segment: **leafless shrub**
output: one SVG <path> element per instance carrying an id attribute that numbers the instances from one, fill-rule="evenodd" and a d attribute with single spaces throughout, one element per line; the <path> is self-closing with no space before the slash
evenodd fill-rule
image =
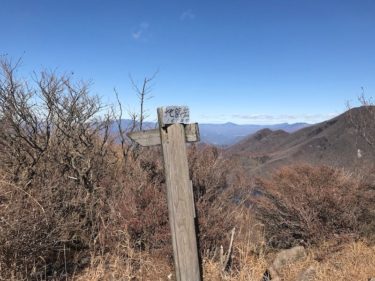
<path id="1" fill-rule="evenodd" d="M 139 110 L 139 130 L 142 130 L 144 121 L 148 116 L 144 106 L 145 105 L 145 101 L 150 99 L 152 98 L 151 94 L 152 90 L 152 83 L 159 72 L 157 70 L 152 76 L 144 78 L 142 83 L 141 86 L 138 85 L 131 75 L 130 76 L 130 80 L 134 90 L 139 100 L 140 109 Z"/>
<path id="2" fill-rule="evenodd" d="M 126 133 L 143 130 L 144 121 L 148 116 L 145 106 L 146 101 L 152 98 L 151 94 L 152 90 L 152 84 L 158 72 L 157 70 L 152 76 L 144 78 L 140 87 L 130 74 L 129 76 L 133 89 L 138 97 L 139 103 L 139 112 L 134 111 L 130 111 L 127 112 L 131 120 L 130 125 L 124 129 L 123 120 L 124 112 L 123 108 L 118 91 L 114 89 L 118 107 L 118 111 L 112 115 L 116 116 L 115 121 L 117 125 L 118 133 L 118 137 L 121 144 L 122 158 L 124 162 L 125 166 L 130 157 L 135 158 L 139 156 L 140 147 L 130 139 L 126 136 Z"/>
<path id="3" fill-rule="evenodd" d="M 363 232 L 363 226 L 371 221 L 368 216 L 372 207 L 370 203 L 374 201 L 374 194 L 366 193 L 370 191 L 369 187 L 353 176 L 341 170 L 325 166 L 314 167 L 307 165 L 300 165 L 281 168 L 270 179 L 260 179 L 257 183 L 261 193 L 254 201 L 254 208 L 258 218 L 265 226 L 266 237 L 269 245 L 278 248 L 286 248 L 296 245 L 315 245 L 322 241 L 332 238 L 336 239 L 342 236 L 348 236 L 359 237 Z"/>
<path id="4" fill-rule="evenodd" d="M 111 120 L 109 115 L 99 119 L 98 115 L 103 108 L 97 96 L 90 96 L 88 92 L 88 85 L 81 83 L 74 83 L 70 77 L 58 77 L 53 73 L 42 72 L 40 76 L 36 77 L 36 86 L 32 87 L 27 81 L 19 81 L 15 76 L 15 68 L 9 62 L 1 61 L 2 77 L 0 81 L 0 114 L 1 118 L 0 141 L 1 160 L 3 165 L 3 169 L 17 181 L 23 183 L 33 180 L 35 176 L 48 178 L 48 174 L 42 174 L 39 168 L 46 163 L 53 164 L 57 170 L 61 172 L 61 176 L 73 178 L 85 187 L 88 191 L 92 192 L 98 179 L 102 176 L 100 166 L 106 157 L 110 154 L 109 147 L 109 127 Z"/>
<path id="5" fill-rule="evenodd" d="M 0 151 L 2 178 L 1 184 L 2 199 L 0 203 L 1 220 L 0 225 L 0 264 L 5 277 L 14 271 L 36 279 L 56 274 L 65 275 L 81 266 L 78 258 L 87 257 L 95 249 L 100 226 L 109 219 L 105 213 L 108 208 L 108 190 L 104 189 L 103 183 L 115 185 L 114 181 L 113 168 L 117 160 L 111 147 L 111 139 L 109 135 L 109 127 L 111 123 L 111 115 L 97 116 L 103 110 L 98 97 L 89 95 L 88 85 L 81 83 L 74 83 L 70 77 L 64 76 L 59 77 L 53 73 L 43 72 L 31 83 L 16 78 L 16 67 L 8 61 L 1 61 L 0 93 Z"/>
<path id="6" fill-rule="evenodd" d="M 17 65 L 3 59 L 1 63 L 0 94 L 0 170 L 0 259 L 1 277 L 7 279 L 15 275 L 17 279 L 65 279 L 86 266 L 94 256 L 114 252 L 127 259 L 129 247 L 121 247 L 127 242 L 136 250 L 172 254 L 168 247 L 170 239 L 166 202 L 163 186 L 164 179 L 160 161 L 160 152 L 156 149 L 141 149 L 136 153 L 128 153 L 134 150 L 133 144 L 126 140 L 119 146 L 111 132 L 117 119 L 120 136 L 124 137 L 125 133 L 121 126 L 122 114 L 116 118 L 113 110 L 102 105 L 99 98 L 89 94 L 89 84 L 75 82 L 72 77 L 46 72 L 36 75 L 31 82 L 16 77 Z M 144 117 L 144 108 L 139 121 L 134 119 L 140 130 Z M 143 107 L 145 94 L 140 96 Z M 146 86 L 150 80 L 145 80 Z"/>
<path id="7" fill-rule="evenodd" d="M 164 174 L 161 162 L 161 153 L 159 149 L 141 149 L 139 156 L 136 159 L 132 158 L 128 163 L 126 171 L 122 176 L 124 187 L 120 196 L 116 201 L 116 207 L 122 219 L 122 223 L 126 228 L 127 233 L 129 234 L 130 242 L 137 250 L 146 251 L 150 253 L 159 254 L 170 258 L 172 254 L 168 217 L 167 200 L 164 184 Z"/>
<path id="8" fill-rule="evenodd" d="M 130 237 L 130 241 L 135 248 L 166 257 L 172 262 L 172 254 L 171 239 L 169 225 L 165 182 L 160 148 L 142 149 L 138 157 L 128 162 L 127 171 L 124 175 L 124 184 L 126 181 L 126 187 L 116 204 Z M 227 248 L 230 241 L 230 232 L 239 222 L 237 213 L 241 207 L 235 204 L 233 189 L 228 189 L 227 174 L 231 164 L 222 157 L 219 149 L 211 146 L 191 146 L 188 151 L 189 166 L 195 194 L 195 200 L 200 231 L 199 238 L 202 255 L 214 255 L 215 250 L 218 255 L 220 244 Z"/>
<path id="9" fill-rule="evenodd" d="M 374 103 L 372 99 L 365 96 L 364 89 L 362 86 L 362 94 L 358 98 L 359 103 L 361 104 L 361 114 L 358 114 L 358 108 L 351 108 L 351 106 L 348 102 L 347 106 L 349 110 L 348 113 L 349 121 L 356 130 L 359 136 L 361 136 L 370 146 L 375 146 L 375 123 L 372 121 L 375 120 L 375 107 Z"/>
<path id="10" fill-rule="evenodd" d="M 227 249 L 229 246 L 231 230 L 235 227 L 239 227 L 243 222 L 238 214 L 244 206 L 240 206 L 236 200 L 236 189 L 233 183 L 229 183 L 228 178 L 228 172 L 230 171 L 232 164 L 229 160 L 223 158 L 222 153 L 219 149 L 213 146 L 204 145 L 202 146 L 192 146 L 189 151 L 189 165 L 194 192 L 197 211 L 199 234 L 199 239 L 201 254 L 205 256 L 215 256 L 219 254 L 219 249 L 221 245 Z"/>
<path id="11" fill-rule="evenodd" d="M 127 230 L 130 236 L 131 243 L 140 249 L 167 257 L 171 260 L 172 252 L 168 215 L 164 171 L 162 165 L 160 148 L 150 149 L 142 149 L 138 158 L 128 165 L 126 176 L 127 187 L 123 194 L 123 200 L 118 201 L 118 208 L 127 226 Z M 188 151 L 190 170 L 195 196 L 195 200 L 200 231 L 199 237 L 202 254 L 212 253 L 222 245 L 228 247 L 230 231 L 238 222 L 236 214 L 237 210 L 232 191 L 228 188 L 227 173 L 229 166 L 229 162 L 221 157 L 221 153 L 217 148 L 210 146 L 191 146 Z"/>

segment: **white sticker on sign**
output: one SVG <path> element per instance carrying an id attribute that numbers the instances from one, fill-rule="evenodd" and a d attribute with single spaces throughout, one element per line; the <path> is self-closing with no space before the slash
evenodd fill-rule
<path id="1" fill-rule="evenodd" d="M 166 106 L 168 107 L 163 107 L 163 124 L 167 125 L 168 124 L 182 123 L 186 124 L 189 123 L 189 108 L 186 106 Z"/>

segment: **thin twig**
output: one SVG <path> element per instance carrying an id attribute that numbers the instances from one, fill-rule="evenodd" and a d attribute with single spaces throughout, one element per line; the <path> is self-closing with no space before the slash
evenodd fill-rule
<path id="1" fill-rule="evenodd" d="M 235 227 L 234 227 L 231 232 L 231 237 L 229 246 L 225 261 L 222 268 L 222 271 L 225 271 L 227 267 L 231 257 L 232 253 L 233 243 L 235 231 Z"/>
<path id="2" fill-rule="evenodd" d="M 15 188 L 23 192 L 31 198 L 42 210 L 45 215 L 45 211 L 42 205 L 30 194 L 26 191 L 12 183 L 2 180 L 0 180 L 1 183 L 6 184 Z M 30 181 L 26 183 L 25 186 L 29 185 L 31 181 Z"/>

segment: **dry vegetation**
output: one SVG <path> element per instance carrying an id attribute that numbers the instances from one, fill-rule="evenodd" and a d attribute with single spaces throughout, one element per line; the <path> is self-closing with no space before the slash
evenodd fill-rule
<path id="1" fill-rule="evenodd" d="M 75 82 L 69 77 L 46 73 L 35 76 L 32 83 L 16 78 L 16 68 L 10 63 L 3 60 L 0 81 L 0 280 L 173 280 L 172 255 L 161 155 L 158 148 L 141 148 L 129 143 L 123 134 L 125 129 L 120 128 L 120 138 L 113 133 L 117 118 L 111 109 L 101 106 L 99 98 L 89 94 L 87 85 Z M 310 248 L 306 258 L 281 272 L 286 280 L 293 280 L 300 271 L 310 265 L 316 265 L 318 280 L 364 280 L 375 273 L 374 262 L 375 250 L 371 243 L 374 235 L 374 187 L 343 171 L 327 167 L 298 166 L 281 169 L 270 179 L 257 180 L 256 192 L 250 190 L 252 185 L 238 170 L 229 182 L 227 175 L 236 168 L 224 157 L 219 149 L 209 146 L 189 146 L 189 163 L 194 188 L 198 217 L 200 251 L 202 256 L 205 280 L 260 280 L 277 249 L 302 244 Z M 219 254 L 221 245 L 227 252 L 231 231 L 235 226 L 236 230 L 232 258 L 226 271 L 222 271 Z M 140 124 L 135 122 L 132 130 Z"/>
<path id="2" fill-rule="evenodd" d="M 263 194 L 254 202 L 256 215 L 265 226 L 266 239 L 269 246 L 279 248 L 286 248 L 298 245 L 310 246 L 317 245 L 326 240 L 352 237 L 357 238 L 364 237 L 373 238 L 375 231 L 374 224 L 375 218 L 373 210 L 374 202 L 374 188 L 349 173 L 341 170 L 325 166 L 314 167 L 302 164 L 297 166 L 290 166 L 279 169 L 270 180 L 262 179 L 258 180 L 259 191 Z"/>

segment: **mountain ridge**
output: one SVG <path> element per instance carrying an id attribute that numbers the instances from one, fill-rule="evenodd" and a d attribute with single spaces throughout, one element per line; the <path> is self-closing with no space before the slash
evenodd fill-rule
<path id="1" fill-rule="evenodd" d="M 201 142 L 218 146 L 225 147 L 232 145 L 238 142 L 261 129 L 268 128 L 272 130 L 277 130 L 282 129 L 288 132 L 293 132 L 311 125 L 306 123 L 283 123 L 268 125 L 246 124 L 238 124 L 231 122 L 219 124 L 207 123 L 199 123 L 199 128 L 200 132 Z M 145 121 L 143 124 L 143 130 L 152 129 L 158 127 L 156 122 Z M 121 119 L 121 124 L 124 129 L 131 127 L 133 121 L 128 119 Z M 112 126 L 111 131 L 113 132 L 117 131 L 117 123 L 115 122 Z"/>
<path id="2" fill-rule="evenodd" d="M 286 164 L 305 162 L 312 164 L 323 164 L 346 168 L 350 168 L 361 167 L 375 163 L 375 148 L 366 141 L 359 133 L 356 126 L 360 122 L 373 122 L 366 114 L 365 108 L 364 107 L 354 108 L 326 121 L 289 133 L 284 131 L 261 130 L 226 149 L 226 154 L 240 162 L 241 165 L 250 170 L 255 171 L 262 169 L 267 170 Z M 366 134 L 375 139 L 375 132 L 374 125 L 367 130 Z"/>

